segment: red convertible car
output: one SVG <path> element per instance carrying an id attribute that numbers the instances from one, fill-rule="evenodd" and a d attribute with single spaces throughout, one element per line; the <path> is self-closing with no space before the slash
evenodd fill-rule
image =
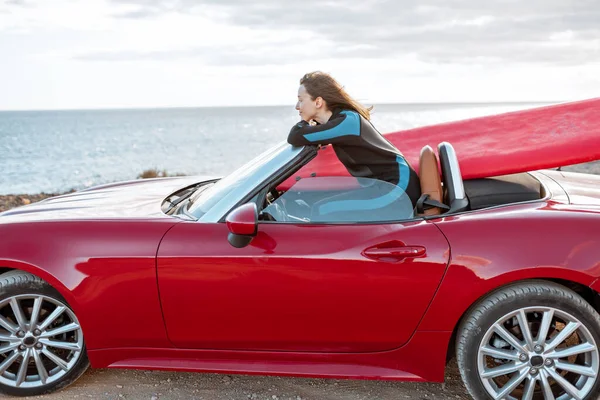
<path id="1" fill-rule="evenodd" d="M 357 213 L 330 198 L 341 191 L 360 194 L 384 184 L 345 176 L 310 176 L 299 179 L 284 192 L 279 186 L 317 155 L 319 148 L 278 145 L 224 178 L 208 177 L 182 177 L 132 181 L 95 187 L 0 213 L 0 390 L 6 394 L 25 396 L 51 392 L 71 384 L 88 368 L 126 368 L 298 376 L 443 382 L 447 361 L 455 356 L 466 387 L 474 399 L 595 399 L 599 396 L 600 282 L 600 178 L 592 175 L 546 170 L 463 180 L 454 147 L 443 141 L 435 152 L 430 146 L 422 149 L 419 170 L 423 201 L 414 209 L 402 194 L 389 203 L 373 205 L 371 212 Z"/>

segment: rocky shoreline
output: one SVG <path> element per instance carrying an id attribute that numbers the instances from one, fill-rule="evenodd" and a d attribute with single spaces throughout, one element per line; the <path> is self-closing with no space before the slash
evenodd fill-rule
<path id="1" fill-rule="evenodd" d="M 62 193 L 50 193 L 28 194 L 18 194 L 0 195 L 0 212 L 13 208 L 29 204 L 40 201 L 46 198 L 73 192 L 74 190 Z M 600 160 L 588 163 L 569 166 L 561 168 L 563 171 L 580 172 L 595 174 L 600 174 Z"/>
<path id="2" fill-rule="evenodd" d="M 41 193 L 39 194 L 18 194 L 0 195 L 0 212 L 13 208 L 37 202 L 49 197 L 57 196 L 66 193 Z"/>
<path id="3" fill-rule="evenodd" d="M 60 193 L 50 193 L 28 194 L 16 194 L 0 195 L 0 212 L 13 208 L 37 202 L 47 198 L 75 192 L 77 190 L 73 189 L 72 190 Z M 166 170 L 148 169 L 138 175 L 136 179 L 142 179 L 173 176 L 181 176 L 185 174 L 180 173 L 170 174 Z"/>

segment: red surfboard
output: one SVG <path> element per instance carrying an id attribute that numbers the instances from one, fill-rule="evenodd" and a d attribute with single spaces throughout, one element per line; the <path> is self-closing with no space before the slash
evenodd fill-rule
<path id="1" fill-rule="evenodd" d="M 418 173 L 419 156 L 421 149 L 428 144 L 437 152 L 437 145 L 444 141 L 451 143 L 457 154 L 463 179 L 469 179 L 495 176 L 582 163 L 600 159 L 600 98 L 557 104 L 417 128 L 384 134 L 404 155 Z M 331 146 L 329 145 L 319 151 L 318 156 L 281 185 L 281 189 L 289 189 L 296 181 L 296 176 L 307 177 L 314 173 L 318 176 L 349 176 L 347 171 L 337 158 Z"/>

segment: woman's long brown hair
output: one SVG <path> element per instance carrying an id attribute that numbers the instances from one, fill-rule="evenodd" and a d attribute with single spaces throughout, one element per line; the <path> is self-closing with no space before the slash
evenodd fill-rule
<path id="1" fill-rule="evenodd" d="M 325 101 L 328 109 L 332 110 L 336 108 L 350 109 L 357 112 L 366 119 L 370 121 L 370 112 L 373 107 L 365 107 L 351 97 L 337 81 L 328 74 L 320 71 L 316 71 L 305 74 L 300 80 L 300 84 L 304 86 L 306 90 L 314 101 L 319 96 Z"/>

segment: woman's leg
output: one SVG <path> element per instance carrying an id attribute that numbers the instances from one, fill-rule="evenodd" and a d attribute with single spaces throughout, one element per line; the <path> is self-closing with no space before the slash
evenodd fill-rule
<path id="1" fill-rule="evenodd" d="M 401 188 L 384 181 L 378 181 L 372 185 L 348 191 L 316 202 L 312 207 L 311 222 L 333 222 L 388 221 L 411 218 L 413 214 L 413 206 L 410 198 Z"/>

